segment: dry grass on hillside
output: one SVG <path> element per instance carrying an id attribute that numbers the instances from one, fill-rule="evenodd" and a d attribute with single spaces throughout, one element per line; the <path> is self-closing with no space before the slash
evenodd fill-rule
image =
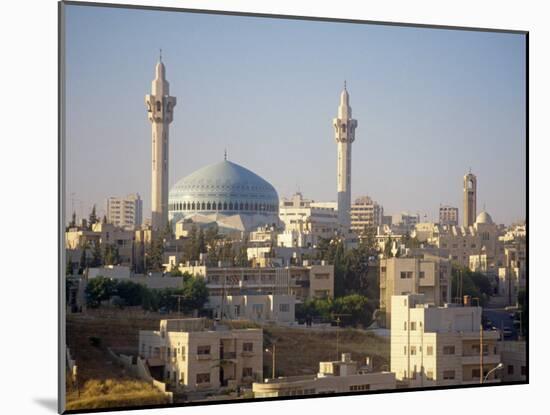
<path id="1" fill-rule="evenodd" d="M 336 330 L 294 329 L 270 327 L 264 329 L 267 338 L 273 340 L 276 344 L 276 367 L 278 376 L 292 376 L 318 372 L 320 361 L 340 360 L 340 356 L 337 356 L 336 347 Z M 389 341 L 385 339 L 368 332 L 352 329 L 340 329 L 338 335 L 339 350 L 337 354 L 346 353 L 351 353 L 354 360 L 364 363 L 367 356 L 371 357 L 375 370 L 388 369 L 389 365 Z M 264 373 L 264 376 L 270 376 L 272 358 L 270 353 L 264 353 L 264 365 L 269 367 L 269 373 Z"/>

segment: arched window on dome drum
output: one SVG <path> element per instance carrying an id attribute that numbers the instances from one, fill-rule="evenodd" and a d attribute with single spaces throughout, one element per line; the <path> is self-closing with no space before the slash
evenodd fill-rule
<path id="1" fill-rule="evenodd" d="M 207 207 L 206 208 L 207 210 L 211 210 L 211 203 L 209 202 L 207 202 Z"/>
<path id="2" fill-rule="evenodd" d="M 227 204 L 225 201 L 223 205 L 223 210 L 227 210 Z"/>
<path id="3" fill-rule="evenodd" d="M 245 206 L 244 209 L 247 210 L 248 210 L 249 206 L 248 208 L 248 202 L 245 202 Z"/>
<path id="4" fill-rule="evenodd" d="M 220 202 L 218 202 L 218 210 L 222 210 L 222 203 Z"/>
<path id="5" fill-rule="evenodd" d="M 258 211 L 258 203 L 255 203 L 254 208 L 255 211 Z"/>
<path id="6" fill-rule="evenodd" d="M 206 207 L 204 202 L 202 202 L 201 205 L 201 210 L 205 210 Z"/>
<path id="7" fill-rule="evenodd" d="M 231 201 L 229 204 L 229 210 L 233 210 L 233 204 Z"/>
<path id="8" fill-rule="evenodd" d="M 243 203 L 241 202 L 240 201 L 239 210 L 243 210 Z"/>
<path id="9" fill-rule="evenodd" d="M 191 206 L 192 206 L 191 210 L 195 210 L 195 202 L 193 202 Z"/>

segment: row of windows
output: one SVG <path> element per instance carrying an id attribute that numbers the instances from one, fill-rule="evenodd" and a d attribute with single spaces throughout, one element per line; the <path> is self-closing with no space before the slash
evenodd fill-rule
<path id="1" fill-rule="evenodd" d="M 365 384 L 361 385 L 351 385 L 349 388 L 350 391 L 361 391 L 370 390 L 370 385 L 368 384 Z"/>
<path id="2" fill-rule="evenodd" d="M 214 210 L 215 211 L 228 210 L 261 211 L 278 212 L 278 206 L 276 205 L 262 203 L 234 202 L 236 203 L 230 202 L 217 202 L 181 202 L 177 203 L 169 203 L 169 210 L 176 211 Z"/>

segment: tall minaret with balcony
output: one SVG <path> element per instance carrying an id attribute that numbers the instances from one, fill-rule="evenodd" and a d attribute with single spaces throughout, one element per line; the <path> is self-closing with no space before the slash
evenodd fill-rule
<path id="1" fill-rule="evenodd" d="M 356 119 L 352 119 L 352 109 L 349 103 L 349 95 L 346 86 L 344 82 L 344 89 L 341 94 L 337 118 L 334 118 L 333 123 L 335 130 L 335 139 L 337 143 L 337 149 L 338 157 L 337 166 L 338 216 L 339 222 L 346 234 L 349 230 L 350 226 L 351 192 L 351 156 L 352 144 L 355 139 L 355 130 L 358 124 Z"/>
<path id="2" fill-rule="evenodd" d="M 162 53 L 159 57 L 159 61 L 156 66 L 156 74 L 155 78 L 152 82 L 152 93 L 145 96 L 145 102 L 147 106 L 148 118 L 152 124 L 152 159 L 151 216 L 151 225 L 153 230 L 160 230 L 164 229 L 168 221 L 168 180 L 169 140 L 169 125 L 173 119 L 173 110 L 176 104 L 176 98 L 169 95 L 169 84 L 165 78 L 165 67 L 162 61 Z"/>

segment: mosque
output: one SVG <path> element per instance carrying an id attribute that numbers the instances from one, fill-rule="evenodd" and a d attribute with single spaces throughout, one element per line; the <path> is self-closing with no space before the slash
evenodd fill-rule
<path id="1" fill-rule="evenodd" d="M 262 225 L 278 224 L 279 199 L 275 188 L 268 182 L 253 172 L 237 164 L 230 161 L 225 157 L 223 161 L 203 167 L 178 181 L 170 190 L 168 205 L 169 212 L 168 217 L 174 224 L 183 219 L 189 219 L 197 223 L 210 223 L 215 222 L 222 228 L 244 231 L 248 231 Z"/>
<path id="2" fill-rule="evenodd" d="M 182 221 L 190 221 L 200 224 L 217 223 L 221 230 L 239 231 L 248 232 L 260 226 L 279 224 L 279 198 L 276 190 L 270 183 L 246 168 L 228 160 L 226 154 L 223 161 L 203 167 L 178 181 L 170 190 L 168 189 L 169 133 L 169 126 L 173 119 L 173 110 L 176 104 L 176 97 L 170 95 L 165 66 L 161 54 L 155 69 L 155 78 L 152 82 L 151 94 L 145 96 L 148 118 L 152 125 L 152 185 L 151 190 L 152 202 L 151 225 L 153 230 L 162 230 L 170 220 L 173 226 Z M 351 144 L 354 140 L 357 121 L 351 118 L 351 108 L 349 104 L 349 96 L 345 84 L 340 99 L 338 114 L 333 123 L 338 150 L 338 194 L 339 218 L 342 224 L 349 224 L 349 210 L 351 198 Z"/>

